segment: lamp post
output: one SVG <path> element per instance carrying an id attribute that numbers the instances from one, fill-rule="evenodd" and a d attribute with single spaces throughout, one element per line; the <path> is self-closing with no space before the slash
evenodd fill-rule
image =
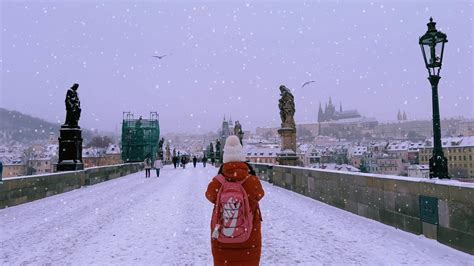
<path id="1" fill-rule="evenodd" d="M 429 161 L 430 178 L 437 177 L 441 179 L 444 178 L 449 178 L 448 173 L 448 167 L 447 160 L 443 153 L 441 139 L 440 116 L 439 112 L 438 89 L 438 85 L 440 78 L 439 74 L 442 64 L 445 43 L 447 42 L 447 35 L 441 32 L 436 29 L 436 24 L 431 17 L 430 22 L 427 24 L 428 28 L 427 32 L 419 38 L 419 42 L 422 52 L 425 64 L 429 74 L 428 81 L 429 79 L 432 89 L 433 128 L 433 151 L 432 156 Z"/>

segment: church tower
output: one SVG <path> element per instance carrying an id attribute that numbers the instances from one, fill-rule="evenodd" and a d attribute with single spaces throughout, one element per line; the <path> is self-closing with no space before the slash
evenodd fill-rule
<path id="1" fill-rule="evenodd" d="M 323 122 L 324 120 L 324 113 L 321 106 L 321 102 L 319 103 L 318 118 L 318 122 Z"/>

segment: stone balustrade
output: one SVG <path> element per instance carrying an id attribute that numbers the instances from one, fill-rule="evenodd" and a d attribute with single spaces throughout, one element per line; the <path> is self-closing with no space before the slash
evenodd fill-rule
<path id="1" fill-rule="evenodd" d="M 142 170 L 142 163 L 133 163 L 129 164 L 125 164 L 88 168 L 84 170 L 38 175 L 16 177 L 4 179 L 0 185 L 0 209 L 17 205 L 43 198 L 77 189 L 83 186 L 92 185 L 112 179 L 120 177 Z"/>
<path id="2" fill-rule="evenodd" d="M 333 206 L 383 223 L 414 234 L 421 234 L 447 245 L 470 254 L 474 254 L 474 184 L 461 182 L 453 180 L 444 180 L 393 176 L 374 174 L 342 172 L 298 167 L 251 163 L 260 178 L 275 185 L 312 198 Z"/>

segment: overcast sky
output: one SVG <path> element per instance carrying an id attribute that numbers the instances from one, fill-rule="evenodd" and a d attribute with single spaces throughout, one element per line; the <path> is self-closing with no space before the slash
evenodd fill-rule
<path id="1" fill-rule="evenodd" d="M 344 109 L 358 109 L 361 114 L 382 121 L 395 120 L 399 109 L 407 111 L 408 118 L 431 118 L 431 92 L 417 39 L 426 32 L 429 17 L 433 16 L 438 28 L 447 34 L 448 38 L 439 88 L 441 117 L 465 116 L 474 118 L 473 53 L 473 6 L 471 1 L 341 1 L 297 2 L 293 1 L 237 2 L 116 1 L 7 1 L 1 0 L 1 53 L 0 57 L 1 79 L 0 107 L 16 110 L 52 121 L 63 123 L 65 115 L 64 98 L 67 89 L 75 82 L 80 83 L 79 92 L 83 111 L 80 126 L 110 131 L 119 128 L 123 110 L 148 117 L 149 111 L 159 111 L 162 132 L 205 132 L 218 129 L 224 115 L 240 120 L 244 130 L 262 126 L 279 125 L 278 86 L 284 84 L 295 92 L 297 122 L 316 122 L 319 102 L 325 103 L 330 95 L 338 107 L 341 101 Z M 317 81 L 301 89 L 301 84 L 309 80 Z M 169 55 L 160 60 L 151 55 Z"/>

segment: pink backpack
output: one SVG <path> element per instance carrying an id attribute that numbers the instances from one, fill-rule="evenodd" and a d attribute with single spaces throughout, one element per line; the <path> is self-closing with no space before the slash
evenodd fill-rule
<path id="1" fill-rule="evenodd" d="M 243 181 L 228 182 L 223 175 L 219 175 L 214 178 L 222 183 L 217 195 L 217 199 L 215 204 L 211 221 L 211 225 L 212 231 L 211 238 L 223 243 L 242 243 L 248 240 L 253 228 L 253 211 L 251 210 L 247 193 L 242 185 L 248 179 L 249 175 Z"/>

